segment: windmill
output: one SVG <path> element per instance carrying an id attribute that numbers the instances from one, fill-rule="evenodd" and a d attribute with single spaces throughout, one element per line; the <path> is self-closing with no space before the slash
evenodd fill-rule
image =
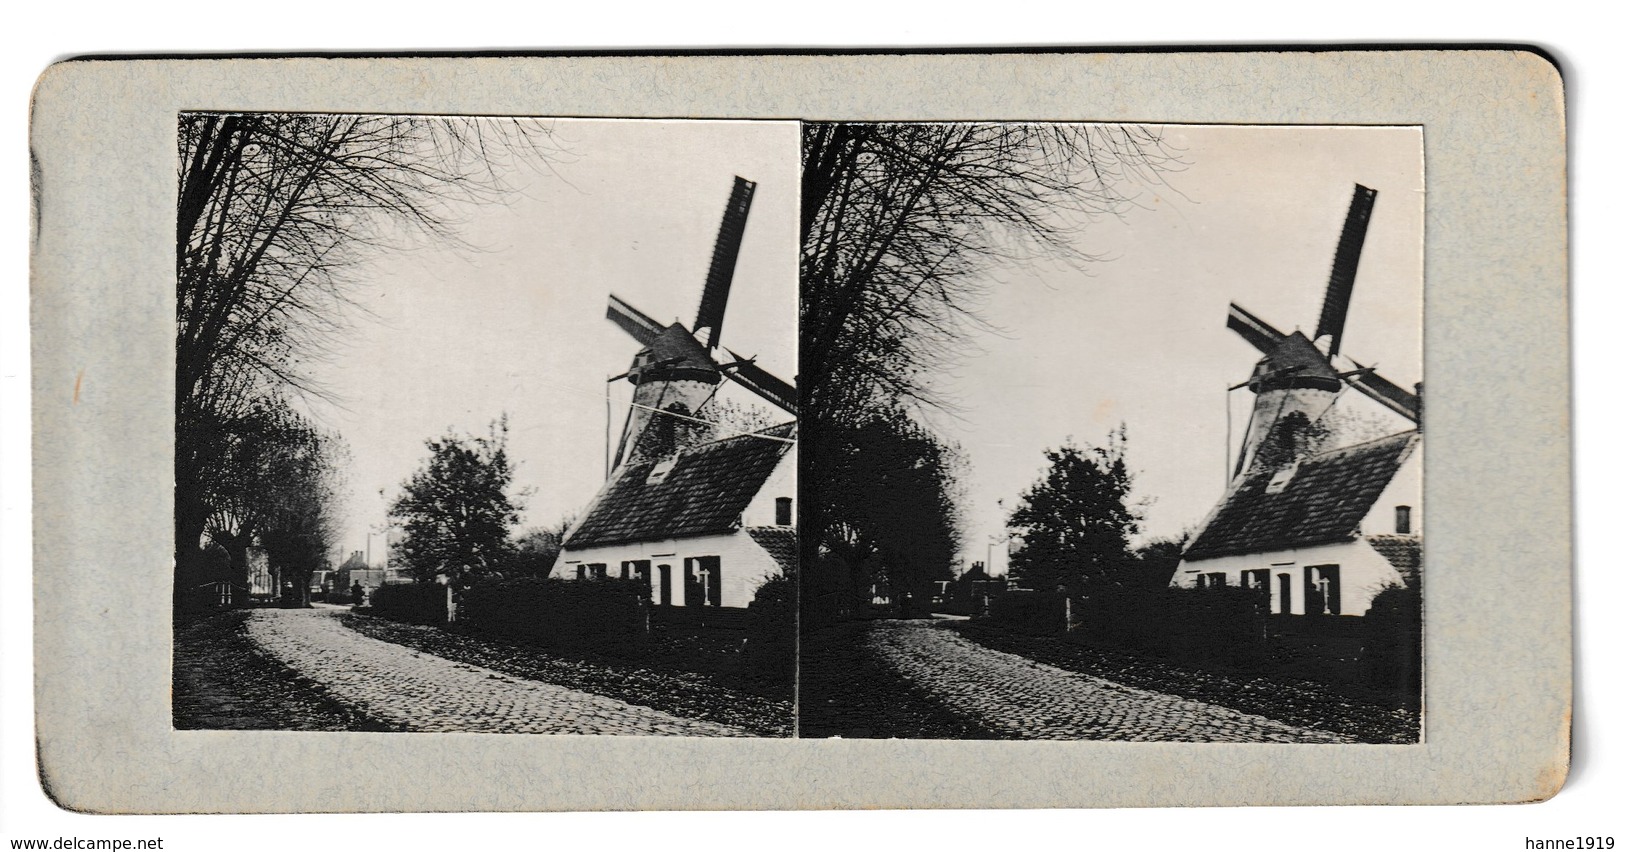
<path id="1" fill-rule="evenodd" d="M 725 377 L 792 415 L 796 415 L 797 388 L 721 345 L 728 297 L 756 184 L 736 175 L 720 225 L 692 331 L 679 322 L 663 325 L 614 294 L 609 295 L 607 317 L 642 346 L 624 376 L 634 387 L 632 404 L 615 457 L 614 468 L 636 456 L 640 440 L 655 415 L 695 416 L 711 398 Z"/>
<path id="2" fill-rule="evenodd" d="M 1335 254 L 1330 277 L 1313 341 L 1298 330 L 1286 335 L 1234 303 L 1229 306 L 1227 326 L 1264 354 L 1245 385 L 1255 393 L 1255 403 L 1244 442 L 1232 478 L 1254 468 L 1260 447 L 1298 414 L 1304 422 L 1314 422 L 1328 409 L 1346 384 L 1420 427 L 1421 416 L 1420 385 L 1414 394 L 1377 374 L 1375 370 L 1341 353 L 1342 337 L 1365 237 L 1377 194 L 1376 190 L 1356 184 Z M 1350 368 L 1339 370 L 1333 361 L 1346 361 Z"/>

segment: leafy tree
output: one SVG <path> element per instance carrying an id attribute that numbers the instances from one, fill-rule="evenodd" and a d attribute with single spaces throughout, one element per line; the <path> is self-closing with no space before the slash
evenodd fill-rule
<path id="1" fill-rule="evenodd" d="M 916 599 L 928 595 L 931 581 L 952 579 L 952 565 L 960 543 L 956 449 L 917 425 L 900 407 L 870 413 L 855 424 L 837 426 L 828 433 L 831 447 L 839 447 L 830 460 L 830 478 L 803 482 L 803 497 L 829 507 L 832 520 L 811 564 L 811 584 L 824 593 L 846 596 L 842 609 L 849 611 L 865 599 L 875 584 L 890 590 L 894 598 L 910 593 Z"/>
<path id="2" fill-rule="evenodd" d="M 520 505 L 511 493 L 513 469 L 507 454 L 507 425 L 505 417 L 491 424 L 487 436 L 476 437 L 450 433 L 425 443 L 431 454 L 422 467 L 403 483 L 401 495 L 390 506 L 389 515 L 405 532 L 398 551 L 400 561 L 417 580 L 430 581 L 443 572 L 454 586 L 464 588 L 480 575 L 498 571 L 512 562 L 516 551 L 509 534 L 517 522 Z"/>
<path id="3" fill-rule="evenodd" d="M 1021 502 L 1010 516 L 1009 529 L 1022 540 L 1022 549 L 1011 554 L 1010 576 L 1029 588 L 1048 590 L 1063 586 L 1074 594 L 1087 594 L 1091 587 L 1097 588 L 1131 561 L 1129 538 L 1139 529 L 1140 510 L 1128 502 L 1133 478 L 1125 462 L 1126 429 L 1120 427 L 1110 433 L 1106 447 L 1079 447 L 1068 441 L 1059 448 L 1045 451 L 1050 464 L 1043 477 L 1021 495 Z"/>
<path id="4" fill-rule="evenodd" d="M 545 578 L 549 576 L 562 549 L 562 542 L 566 533 L 573 522 L 573 518 L 564 518 L 551 527 L 543 528 L 539 527 L 528 529 L 517 537 L 514 544 L 513 576 Z"/>
<path id="5" fill-rule="evenodd" d="M 1133 550 L 1131 569 L 1123 579 L 1123 584 L 1141 590 L 1152 591 L 1164 589 L 1168 587 L 1192 535 L 1192 530 L 1188 529 L 1176 537 L 1162 537 L 1150 540 Z"/>
<path id="6" fill-rule="evenodd" d="M 317 440 L 295 451 L 289 461 L 291 477 L 265 492 L 265 501 L 269 506 L 269 522 L 259 536 L 270 564 L 285 585 L 290 584 L 299 604 L 309 604 L 310 581 L 315 570 L 324 564 L 340 533 L 339 487 L 343 477 L 342 467 L 348 456 L 335 436 L 315 432 Z"/>
<path id="7" fill-rule="evenodd" d="M 273 569 L 297 588 L 308 588 L 308 580 L 330 545 L 336 526 L 336 482 L 343 450 L 335 437 L 322 432 L 289 408 L 284 400 L 258 399 L 229 431 L 217 436 L 220 452 L 213 465 L 212 498 L 205 524 L 206 537 L 227 555 L 231 567 L 239 572 L 246 564 L 248 547 L 264 546 Z"/>

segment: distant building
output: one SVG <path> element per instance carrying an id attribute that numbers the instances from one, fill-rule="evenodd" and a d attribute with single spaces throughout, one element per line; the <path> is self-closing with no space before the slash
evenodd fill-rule
<path id="1" fill-rule="evenodd" d="M 368 566 L 364 551 L 356 550 L 342 563 L 334 573 L 336 590 L 349 590 L 358 582 L 367 595 L 386 582 L 386 570 L 382 568 L 373 568 Z"/>
<path id="2" fill-rule="evenodd" d="M 246 548 L 246 583 L 250 597 L 268 600 L 277 598 L 279 589 L 277 572 L 271 568 L 265 548 L 254 546 Z"/>

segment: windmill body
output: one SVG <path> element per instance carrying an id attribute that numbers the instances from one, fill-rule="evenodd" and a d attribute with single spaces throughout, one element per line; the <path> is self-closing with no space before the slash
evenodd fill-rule
<path id="1" fill-rule="evenodd" d="M 795 387 L 721 345 L 727 302 L 755 184 L 736 177 L 722 220 L 692 330 L 679 322 L 664 324 L 612 294 L 606 317 L 640 344 L 623 378 L 633 386 L 632 398 L 606 482 L 567 534 L 558 563 L 565 578 L 587 580 L 616 576 L 643 582 L 655 607 L 744 608 L 765 579 L 791 571 L 796 552 L 793 506 L 796 465 Z M 724 383 L 734 383 L 787 414 L 789 421 L 755 433 L 725 437 L 688 446 L 678 438 L 686 431 L 705 430 L 708 407 Z"/>
<path id="2" fill-rule="evenodd" d="M 1377 195 L 1375 190 L 1356 185 L 1313 339 L 1299 330 L 1284 334 L 1238 305 L 1231 304 L 1227 325 L 1262 353 L 1244 387 L 1254 395 L 1253 407 L 1226 493 L 1193 534 L 1171 583 L 1188 588 L 1235 586 L 1255 589 L 1269 598 L 1271 612 L 1278 615 L 1363 615 L 1382 587 L 1419 583 L 1421 563 L 1421 406 L 1419 394 L 1406 391 L 1342 352 L 1343 329 L 1356 279 L 1360 254 Z M 1349 389 L 1380 404 L 1409 427 L 1375 439 L 1341 443 L 1327 421 L 1344 404 Z"/>

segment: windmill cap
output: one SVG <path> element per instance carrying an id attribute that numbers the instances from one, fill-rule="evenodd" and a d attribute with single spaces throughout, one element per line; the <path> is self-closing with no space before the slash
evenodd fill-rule
<path id="1" fill-rule="evenodd" d="M 634 366 L 627 379 L 634 384 L 650 380 L 693 380 L 715 384 L 721 381 L 720 370 L 708 352 L 681 323 L 673 323 L 655 337 L 636 357 Z"/>
<path id="2" fill-rule="evenodd" d="M 1341 388 L 1341 379 L 1325 355 L 1318 350 L 1301 331 L 1294 331 L 1268 352 L 1257 364 L 1247 386 L 1256 393 L 1297 388 L 1336 391 Z"/>

